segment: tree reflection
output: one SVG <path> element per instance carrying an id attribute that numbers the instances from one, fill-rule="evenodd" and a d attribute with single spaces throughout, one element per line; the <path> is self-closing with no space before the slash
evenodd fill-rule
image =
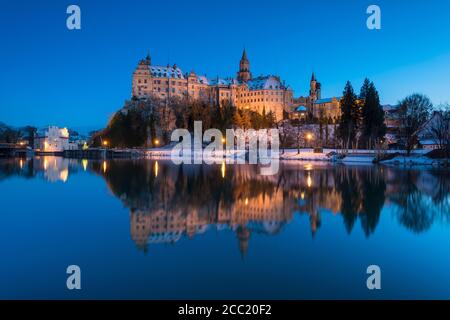
<path id="1" fill-rule="evenodd" d="M 421 233 L 427 231 L 433 224 L 435 219 L 439 218 L 443 220 L 447 220 L 449 213 L 449 179 L 448 172 L 441 171 L 432 173 L 431 176 L 428 172 L 412 171 L 398 171 L 395 178 L 398 182 L 398 191 L 389 198 L 397 205 L 395 213 L 399 222 L 410 230 L 416 233 Z"/>
<path id="2" fill-rule="evenodd" d="M 258 167 L 250 165 L 225 166 L 184 165 L 176 166 L 169 162 L 144 160 L 118 160 L 112 161 L 78 160 L 49 157 L 31 159 L 0 159 L 0 182 L 14 176 L 29 178 L 42 178 L 50 182 L 68 181 L 68 176 L 80 172 L 89 171 L 104 178 L 110 190 L 130 210 L 130 229 L 132 238 L 138 247 L 145 250 L 149 244 L 178 242 L 184 235 L 191 238 L 212 229 L 234 231 L 242 256 L 247 253 L 253 234 L 276 235 L 297 216 L 308 218 L 310 231 L 314 237 L 321 227 L 336 216 L 341 216 L 347 233 L 351 233 L 359 223 L 366 237 L 373 235 L 379 224 L 382 211 L 392 212 L 399 224 L 416 233 L 428 231 L 434 223 L 448 223 L 450 212 L 450 174 L 448 170 L 411 170 L 374 166 L 334 166 L 297 163 L 281 163 L 279 174 L 272 176 L 260 176 Z"/>

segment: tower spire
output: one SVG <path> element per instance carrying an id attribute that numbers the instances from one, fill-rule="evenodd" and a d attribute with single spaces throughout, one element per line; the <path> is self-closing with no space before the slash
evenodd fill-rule
<path id="1" fill-rule="evenodd" d="M 247 54 L 246 53 L 246 49 L 244 46 L 244 48 L 241 60 L 248 61 Z"/>
<path id="2" fill-rule="evenodd" d="M 252 79 L 252 75 L 250 71 L 250 63 L 247 57 L 247 55 L 245 47 L 244 48 L 241 60 L 240 61 L 239 70 L 237 76 L 238 81 L 245 82 L 246 82 Z"/>

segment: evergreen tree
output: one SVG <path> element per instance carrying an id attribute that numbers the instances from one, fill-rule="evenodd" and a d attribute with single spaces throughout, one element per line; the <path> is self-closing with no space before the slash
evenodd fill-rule
<path id="1" fill-rule="evenodd" d="M 370 149 L 376 144 L 385 136 L 386 130 L 384 114 L 382 107 L 380 103 L 379 95 L 377 91 L 373 82 L 371 82 L 367 79 L 365 79 L 363 86 L 361 90 L 360 98 L 364 101 L 362 108 L 362 119 L 361 124 L 362 136 L 368 147 Z"/>
<path id="2" fill-rule="evenodd" d="M 338 126 L 337 131 L 338 136 L 340 139 L 344 148 L 348 149 L 351 141 L 356 135 L 358 127 L 358 117 L 359 115 L 357 103 L 357 98 L 355 94 L 352 86 L 349 80 L 346 84 L 341 102 L 341 115 Z"/>

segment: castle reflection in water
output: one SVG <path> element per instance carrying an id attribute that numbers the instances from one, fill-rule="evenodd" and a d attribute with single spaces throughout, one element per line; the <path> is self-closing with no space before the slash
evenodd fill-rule
<path id="1" fill-rule="evenodd" d="M 146 251 L 151 244 L 176 243 L 185 235 L 192 238 L 211 229 L 234 231 L 238 240 L 240 251 L 244 256 L 248 249 L 250 237 L 254 233 L 273 235 L 279 232 L 298 215 L 308 215 L 312 236 L 319 232 L 323 217 L 331 218 L 340 216 L 349 234 L 358 222 L 367 237 L 375 232 L 383 208 L 388 208 L 398 222 L 412 232 L 419 233 L 427 231 L 434 223 L 448 223 L 450 215 L 450 172 L 443 170 L 413 170 L 376 166 L 337 166 L 291 163 L 282 163 L 279 174 L 272 176 L 261 176 L 256 166 L 247 165 L 229 166 L 224 164 L 215 166 L 191 165 L 177 166 L 168 162 L 143 160 L 90 161 L 48 157 L 31 159 L 5 159 L 0 161 L 0 181 L 9 177 L 18 175 L 27 178 L 41 177 L 50 182 L 70 182 L 70 176 L 80 171 L 88 171 L 104 178 L 110 190 L 130 211 L 131 237 L 139 248 Z"/>

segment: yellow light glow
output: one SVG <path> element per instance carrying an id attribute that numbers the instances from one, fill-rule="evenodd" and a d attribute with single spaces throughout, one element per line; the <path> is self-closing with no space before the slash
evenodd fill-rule
<path id="1" fill-rule="evenodd" d="M 303 192 L 301 192 L 301 199 L 304 200 L 305 198 L 305 193 Z"/>
<path id="2" fill-rule="evenodd" d="M 313 169 L 313 165 L 311 164 L 306 164 L 304 167 L 306 171 L 311 171 Z"/>
<path id="3" fill-rule="evenodd" d="M 222 138 L 222 143 L 225 144 L 226 143 L 226 139 L 224 138 Z"/>
<path id="4" fill-rule="evenodd" d="M 226 172 L 225 160 L 224 162 L 223 160 L 221 167 L 222 178 L 225 178 Z"/>
<path id="5" fill-rule="evenodd" d="M 82 148 L 83 150 L 87 150 L 89 148 L 87 144 L 88 143 L 84 143 Z"/>
<path id="6" fill-rule="evenodd" d="M 155 175 L 155 179 L 158 175 L 159 169 L 159 166 L 158 161 L 155 161 L 154 169 Z"/>
<path id="7" fill-rule="evenodd" d="M 246 198 L 245 201 L 245 205 L 247 206 L 249 202 L 248 198 Z"/>
<path id="8" fill-rule="evenodd" d="M 312 186 L 312 180 L 310 172 L 308 172 L 307 183 L 308 188 L 311 188 Z"/>
<path id="9" fill-rule="evenodd" d="M 103 161 L 102 168 L 103 168 L 103 172 L 106 173 L 107 169 L 107 162 L 105 161 Z"/>
<path id="10" fill-rule="evenodd" d="M 47 141 L 45 141 L 44 144 L 44 151 L 46 151 L 47 150 L 49 146 Z"/>
<path id="11" fill-rule="evenodd" d="M 309 140 L 312 140 L 313 139 L 313 135 L 310 133 L 308 133 L 306 137 L 308 141 Z"/>
<path id="12" fill-rule="evenodd" d="M 87 170 L 88 162 L 88 160 L 87 159 L 83 159 L 82 161 L 82 165 L 85 172 Z"/>
<path id="13" fill-rule="evenodd" d="M 44 158 L 44 164 L 43 162 L 44 168 L 44 170 L 47 170 L 48 166 L 48 162 L 46 158 Z"/>
<path id="14" fill-rule="evenodd" d="M 155 139 L 154 143 L 156 144 L 154 145 L 159 145 L 160 143 L 161 142 L 157 139 Z"/>
<path id="15" fill-rule="evenodd" d="M 60 180 L 64 182 L 65 183 L 68 179 L 69 172 L 67 168 L 63 170 L 62 170 L 59 175 L 60 176 Z"/>
<path id="16" fill-rule="evenodd" d="M 106 148 L 107 145 L 108 147 L 109 141 L 105 140 L 104 139 L 103 144 Z"/>
<path id="17" fill-rule="evenodd" d="M 20 158 L 19 163 L 20 169 L 24 168 L 23 167 L 23 160 L 21 159 Z"/>

